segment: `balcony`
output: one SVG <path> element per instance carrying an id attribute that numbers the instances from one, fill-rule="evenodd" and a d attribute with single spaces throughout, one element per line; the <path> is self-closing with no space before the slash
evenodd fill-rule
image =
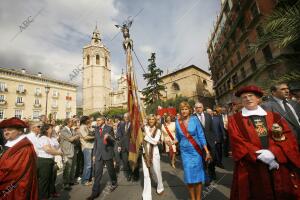
<path id="1" fill-rule="evenodd" d="M 2 88 L 1 87 L 0 92 L 8 92 L 8 88 Z"/>
<path id="2" fill-rule="evenodd" d="M 41 104 L 34 104 L 33 107 L 36 108 L 41 108 Z"/>
<path id="3" fill-rule="evenodd" d="M 0 100 L 0 105 L 6 105 L 7 103 L 7 101 L 5 100 Z"/>
<path id="4" fill-rule="evenodd" d="M 26 92 L 26 89 L 22 90 L 17 89 L 16 92 L 19 94 L 26 94 L 27 90 Z"/>
<path id="5" fill-rule="evenodd" d="M 42 93 L 40 92 L 36 92 L 33 94 L 37 97 L 41 97 L 42 95 Z"/>
<path id="6" fill-rule="evenodd" d="M 21 107 L 25 105 L 24 102 L 17 102 L 15 104 L 17 107 Z"/>
<path id="7" fill-rule="evenodd" d="M 52 105 L 52 107 L 51 105 L 52 109 L 58 109 L 58 105 Z"/>

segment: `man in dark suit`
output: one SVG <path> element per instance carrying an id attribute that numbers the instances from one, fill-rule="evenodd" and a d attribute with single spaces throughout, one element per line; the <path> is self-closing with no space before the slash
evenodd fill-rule
<path id="1" fill-rule="evenodd" d="M 270 99 L 261 105 L 266 111 L 276 112 L 278 113 L 288 122 L 289 126 L 297 138 L 298 144 L 300 146 L 300 115 L 300 104 L 295 101 L 291 100 L 288 99 L 290 94 L 289 91 L 288 85 L 285 83 L 278 83 L 280 84 L 273 85 L 270 89 L 272 96 L 269 98 Z"/>
<path id="2" fill-rule="evenodd" d="M 102 177 L 104 165 L 106 165 L 111 182 L 110 191 L 112 191 L 117 188 L 117 178 L 113 163 L 114 147 L 115 138 L 114 137 L 113 128 L 105 124 L 105 117 L 101 117 L 97 118 L 97 126 L 95 129 L 95 139 L 93 153 L 93 158 L 95 170 L 94 176 L 94 182 L 91 196 L 86 199 L 90 200 L 94 199 L 98 197 L 100 193 L 100 182 Z"/>
<path id="3" fill-rule="evenodd" d="M 118 150 L 120 153 L 121 151 L 121 159 L 123 163 L 123 168 L 124 174 L 128 181 L 132 180 L 131 179 L 131 176 L 128 159 L 129 151 L 129 144 L 130 140 L 131 126 L 128 113 L 124 114 L 124 121 L 121 121 L 117 130 L 117 137 L 119 140 L 120 147 L 119 145 Z"/>
<path id="4" fill-rule="evenodd" d="M 213 134 L 212 125 L 212 116 L 208 114 L 203 112 L 204 111 L 204 107 L 202 103 L 199 102 L 195 104 L 195 113 L 194 115 L 198 118 L 200 123 L 202 126 L 206 140 L 208 148 L 213 158 L 213 161 L 209 162 L 207 167 L 208 169 L 208 173 L 211 180 L 216 180 L 215 165 L 215 146 L 216 138 L 214 132 Z"/>
<path id="5" fill-rule="evenodd" d="M 223 138 L 223 152 L 225 157 L 228 157 L 229 155 L 230 148 L 228 132 L 227 130 L 228 128 L 228 112 L 226 108 L 225 107 L 221 107 L 221 112 L 220 116 L 221 118 L 222 132 L 224 133 Z"/>
<path id="6" fill-rule="evenodd" d="M 216 166 L 220 167 L 220 168 L 224 169 L 224 166 L 222 162 L 222 148 L 225 134 L 226 134 L 224 130 L 224 126 L 222 122 L 222 116 L 220 115 L 221 111 L 221 108 L 217 108 L 213 113 L 212 118 L 212 128 L 213 132 L 215 135 L 215 140 L 216 138 L 215 144 Z"/>

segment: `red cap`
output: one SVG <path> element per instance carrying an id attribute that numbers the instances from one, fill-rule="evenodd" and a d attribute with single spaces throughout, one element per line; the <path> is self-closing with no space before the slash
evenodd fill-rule
<path id="1" fill-rule="evenodd" d="M 12 118 L 4 120 L 0 123 L 0 128 L 9 128 L 7 127 L 14 128 L 28 128 L 28 127 L 27 123 L 26 123 L 20 119 L 16 117 L 12 117 Z"/>
<path id="2" fill-rule="evenodd" d="M 263 95 L 263 93 L 262 89 L 254 85 L 248 85 L 250 86 L 245 86 L 240 88 L 235 94 L 235 96 L 239 97 L 244 93 L 250 92 L 253 93 L 259 97 L 262 97 Z"/>

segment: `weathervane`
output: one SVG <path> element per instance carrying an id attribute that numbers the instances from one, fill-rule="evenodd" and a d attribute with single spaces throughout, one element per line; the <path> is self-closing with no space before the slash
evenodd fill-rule
<path id="1" fill-rule="evenodd" d="M 116 27 L 120 29 L 123 34 L 124 39 L 123 43 L 123 47 L 126 52 L 128 49 L 132 50 L 133 48 L 133 41 L 130 37 L 129 29 L 131 26 L 133 22 L 133 19 L 129 19 L 132 17 L 128 17 L 127 20 L 126 20 L 121 24 L 123 25 L 115 25 Z"/>

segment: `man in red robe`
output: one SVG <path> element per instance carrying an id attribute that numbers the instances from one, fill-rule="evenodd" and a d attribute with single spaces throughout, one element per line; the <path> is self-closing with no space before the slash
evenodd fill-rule
<path id="1" fill-rule="evenodd" d="M 300 199 L 300 186 L 299 175 L 296 171 L 300 169 L 300 157 L 296 140 L 287 123 L 279 114 L 265 111 L 258 105 L 263 94 L 262 90 L 255 86 L 246 86 L 239 89 L 235 95 L 241 98 L 243 106 L 242 111 L 235 114 L 228 119 L 228 129 L 233 156 L 235 163 L 232 188 L 231 191 L 231 200 L 295 200 Z"/>
<path id="2" fill-rule="evenodd" d="M 31 142 L 25 137 L 24 132 L 24 128 L 28 128 L 27 124 L 23 121 L 17 118 L 11 118 L 7 120 L 3 120 L 0 124 L 0 128 L 4 130 L 4 136 L 7 141 L 0 153 L 0 199 L 7 200 L 38 200 L 37 176 L 36 159 L 36 154 L 33 146 Z"/>

